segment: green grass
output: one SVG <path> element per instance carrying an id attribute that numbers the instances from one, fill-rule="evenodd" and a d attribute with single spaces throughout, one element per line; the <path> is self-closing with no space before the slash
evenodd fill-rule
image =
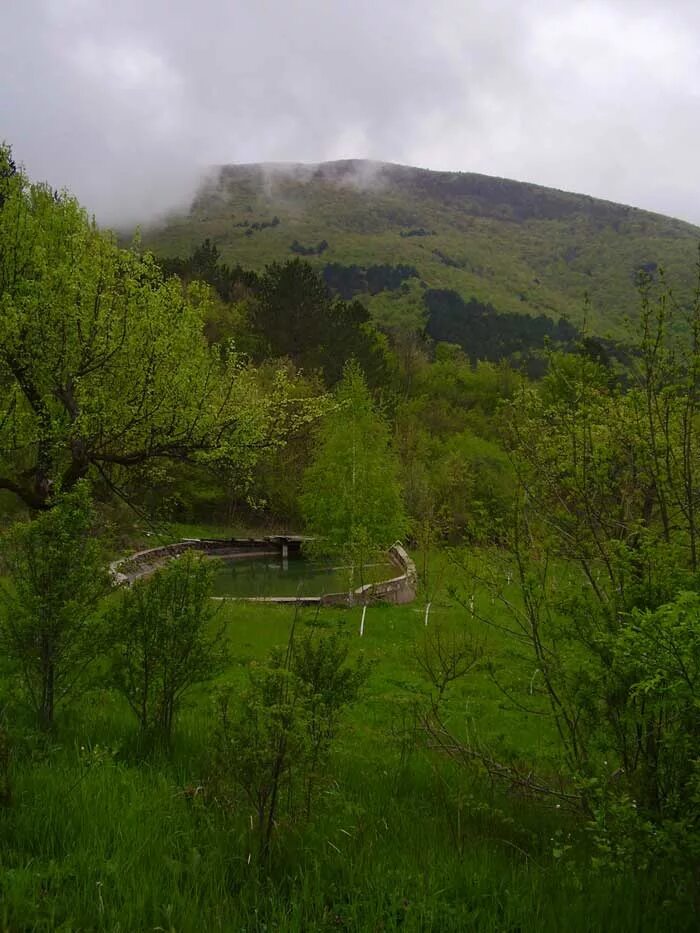
<path id="1" fill-rule="evenodd" d="M 368 609 L 363 639 L 358 636 L 361 609 L 304 610 L 296 624 L 343 624 L 351 635 L 353 652 L 363 651 L 373 668 L 358 704 L 346 715 L 319 802 L 310 822 L 279 825 L 272 869 L 264 872 L 256 863 L 247 806 L 224 814 L 206 794 L 188 795 L 184 788 L 206 785 L 213 730 L 211 687 L 197 691 L 179 720 L 171 759 L 144 762 L 133 754 L 134 724 L 120 699 L 107 690 L 95 690 L 87 702 L 63 711 L 53 746 L 27 740 L 19 744 L 13 771 L 13 803 L 0 811 L 0 930 L 203 930 L 260 931 L 391 930 L 566 931 L 692 929 L 691 914 L 682 900 L 663 905 L 669 879 L 641 879 L 622 873 L 592 874 L 585 865 L 585 832 L 562 811 L 513 796 L 488 784 L 482 777 L 408 745 L 401 736 L 415 701 L 426 689 L 412 654 L 425 631 L 422 601 L 408 607 L 378 606 Z M 448 709 L 455 731 L 475 731 L 498 753 L 515 754 L 542 769 L 557 767 L 557 744 L 549 720 L 528 716 L 508 700 L 483 666 L 455 687 Z M 287 640 L 294 613 L 290 607 L 221 603 L 220 620 L 226 621 L 233 662 L 219 681 L 242 686 L 247 667 Z M 533 673 L 530 665 L 516 656 L 500 630 L 483 626 L 466 610 L 449 600 L 444 590 L 435 594 L 429 625 L 468 629 L 495 665 L 504 687 L 521 687 Z M 570 861 L 554 859 L 555 844 L 570 835 L 582 854 Z M 477 593 L 474 613 L 499 615 L 487 596 Z"/>
<path id="2" fill-rule="evenodd" d="M 285 830 L 284 848 L 268 875 L 246 860 L 251 847 L 244 820 L 227 822 L 182 795 L 177 774 L 112 762 L 96 766 L 66 794 L 78 770 L 66 751 L 63 764 L 35 765 L 18 779 L 19 800 L 12 813 L 3 815 L 2 891 L 0 922 L 5 929 L 84 930 L 264 930 L 395 929 L 426 930 L 561 930 L 615 930 L 663 929 L 664 916 L 653 908 L 653 893 L 631 879 L 586 878 L 585 885 L 566 867 L 554 864 L 534 832 L 513 823 L 518 812 L 500 816 L 482 787 L 472 785 L 463 795 L 458 839 L 454 809 L 437 795 L 435 773 L 417 764 L 398 771 L 336 765 L 337 783 L 328 791 L 314 822 L 300 831 Z"/>

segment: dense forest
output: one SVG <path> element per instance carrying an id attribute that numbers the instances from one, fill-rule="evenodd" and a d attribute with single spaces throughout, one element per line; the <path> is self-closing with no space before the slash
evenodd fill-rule
<path id="1" fill-rule="evenodd" d="M 379 319 L 363 297 L 413 288 L 422 273 L 408 262 L 327 263 L 325 239 L 292 240 L 293 257 L 257 265 L 230 262 L 208 237 L 179 254 L 153 253 L 138 239 L 126 246 L 96 225 L 71 195 L 32 181 L 3 146 L 0 169 L 0 928 L 8 930 L 692 930 L 700 899 L 700 292 L 678 301 L 661 265 L 636 269 L 630 328 L 610 340 L 550 314 L 509 312 L 450 288 L 424 289 L 424 316 Z M 292 532 L 310 537 L 309 552 L 347 576 L 348 605 L 323 607 L 212 598 L 217 561 L 186 553 L 125 586 L 116 586 L 111 563 L 150 544 Z M 355 598 L 372 569 L 398 539 L 411 551 L 419 574 L 417 599 L 403 606 Z M 568 218 L 574 202 L 531 188 L 511 197 L 510 221 Z M 454 177 L 450 196 L 468 197 L 488 218 L 505 181 Z M 249 242 L 285 227 L 277 213 L 239 230 Z M 432 219 L 407 219 L 402 238 L 412 244 L 434 236 Z M 618 211 L 590 202 L 591 221 L 619 219 Z M 427 173 L 403 178 L 406 188 L 434 183 Z"/>

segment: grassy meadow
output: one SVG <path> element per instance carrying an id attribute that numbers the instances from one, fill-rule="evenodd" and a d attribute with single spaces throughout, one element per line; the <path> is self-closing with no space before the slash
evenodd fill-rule
<path id="1" fill-rule="evenodd" d="M 484 649 L 479 667 L 453 685 L 448 701 L 450 727 L 458 734 L 475 735 L 495 753 L 518 757 L 543 773 L 556 771 L 558 750 L 551 719 L 525 711 L 507 696 L 533 681 L 533 663 L 517 654 L 506 635 L 478 618 L 508 622 L 498 604 L 482 591 L 474 593 L 474 613 L 447 594 L 461 578 L 443 552 L 429 559 L 431 608 L 426 629 L 423 597 L 408 607 L 381 605 L 368 608 L 363 638 L 358 637 L 362 609 L 301 609 L 296 626 L 344 627 L 353 644 L 372 664 L 358 703 L 345 714 L 321 792 L 309 818 L 278 822 L 269 864 L 258 863 L 251 810 L 244 805 L 223 808 L 208 784 L 215 736 L 213 698 L 220 685 L 244 688 L 247 669 L 263 662 L 271 647 L 285 644 L 295 617 L 294 607 L 221 602 L 216 622 L 224 622 L 233 661 L 216 683 L 194 693 L 177 723 L 171 755 L 142 758 L 135 750 L 135 724 L 124 702 L 114 692 L 95 688 L 84 702 L 61 710 L 58 731 L 50 740 L 25 737 L 14 749 L 9 763 L 12 806 L 0 807 L 0 930 L 97 930 L 238 931 L 393 930 L 566 931 L 692 929 L 690 905 L 673 895 L 673 878 L 597 872 L 586 863 L 586 828 L 554 803 L 534 803 L 487 781 L 479 770 L 451 762 L 431 751 L 415 728 L 414 711 L 429 691 L 414 655 L 428 631 L 466 632 Z M 535 692 L 534 713 L 546 713 Z"/>

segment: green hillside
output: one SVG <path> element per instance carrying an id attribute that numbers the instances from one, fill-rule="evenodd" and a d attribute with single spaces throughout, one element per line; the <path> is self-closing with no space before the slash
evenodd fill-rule
<path id="1" fill-rule="evenodd" d="M 221 167 L 201 188 L 188 214 L 171 216 L 160 226 L 144 230 L 144 242 L 160 256 L 185 255 L 209 237 L 227 262 L 258 270 L 271 261 L 303 256 L 326 275 L 330 285 L 344 282 L 350 294 L 365 293 L 374 314 L 385 323 L 423 313 L 426 289 L 446 289 L 493 306 L 498 311 L 565 317 L 580 326 L 585 314 L 591 331 L 620 337 L 625 317 L 633 314 L 637 303 L 635 284 L 637 270 L 663 268 L 680 298 L 691 293 L 700 229 L 682 221 L 623 205 L 533 185 L 469 173 L 438 172 L 389 164 L 352 160 L 309 166 L 281 165 L 238 165 Z M 371 268 L 386 265 L 407 267 L 393 275 Z"/>

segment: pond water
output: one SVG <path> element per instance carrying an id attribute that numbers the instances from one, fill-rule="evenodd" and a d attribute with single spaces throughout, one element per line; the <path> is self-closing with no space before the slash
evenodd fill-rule
<path id="1" fill-rule="evenodd" d="M 213 595 L 220 596 L 253 597 L 260 596 L 318 596 L 328 593 L 346 592 L 349 588 L 349 567 L 332 566 L 325 562 L 296 557 L 283 562 L 281 558 L 257 556 L 241 558 L 215 558 L 219 566 L 213 582 Z M 356 579 L 355 584 L 377 582 L 398 576 L 402 572 L 389 561 L 365 566 L 362 581 Z"/>

